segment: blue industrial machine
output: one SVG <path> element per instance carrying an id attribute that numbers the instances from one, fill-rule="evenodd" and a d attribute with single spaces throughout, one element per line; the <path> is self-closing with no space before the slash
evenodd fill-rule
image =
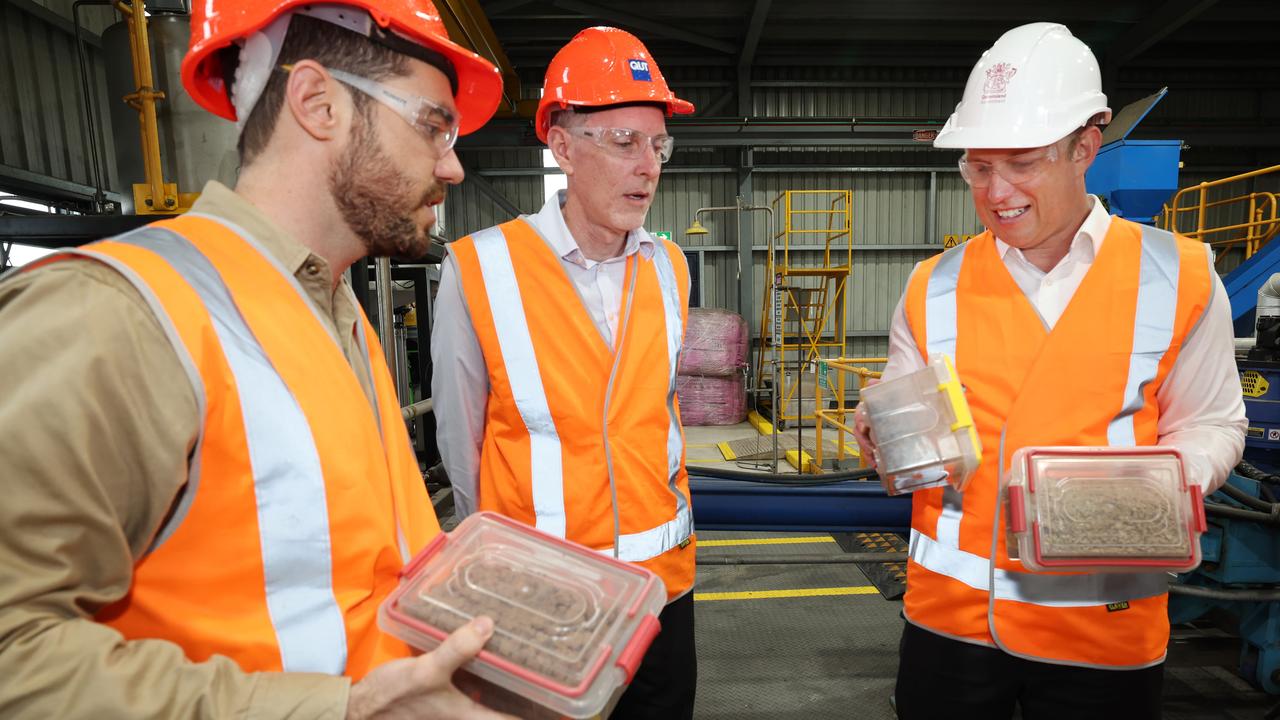
<path id="1" fill-rule="evenodd" d="M 1259 319 L 1258 344 L 1237 361 L 1249 423 L 1246 438 L 1245 461 L 1229 478 L 1226 486 L 1206 499 L 1208 530 L 1202 538 L 1203 563 L 1199 569 L 1178 579 L 1187 592 L 1170 595 L 1170 618 L 1173 623 L 1192 621 L 1216 609 L 1226 611 L 1238 620 L 1237 631 L 1242 640 L 1240 673 L 1270 693 L 1280 694 L 1280 589 L 1280 477 L 1280 406 L 1280 340 L 1276 334 L 1277 317 L 1264 317 Z"/>
<path id="2" fill-rule="evenodd" d="M 1103 134 L 1103 145 L 1086 176 L 1087 191 L 1103 198 L 1114 215 L 1149 225 L 1162 212 L 1163 206 L 1177 189 L 1182 140 L 1131 140 L 1127 138 L 1141 121 L 1168 94 L 1165 88 L 1152 95 L 1130 104 L 1117 112 Z"/>

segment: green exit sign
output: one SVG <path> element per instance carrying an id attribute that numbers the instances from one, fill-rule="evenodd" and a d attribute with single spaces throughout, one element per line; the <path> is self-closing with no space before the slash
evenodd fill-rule
<path id="1" fill-rule="evenodd" d="M 667 241 L 671 241 L 672 237 L 671 232 L 667 231 L 657 231 L 651 233 L 655 238 Z"/>

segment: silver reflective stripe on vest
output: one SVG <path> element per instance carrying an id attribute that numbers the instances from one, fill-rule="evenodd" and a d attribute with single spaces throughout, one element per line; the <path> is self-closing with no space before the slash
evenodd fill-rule
<path id="1" fill-rule="evenodd" d="M 680 499 L 676 518 L 654 528 L 642 532 L 620 535 L 617 557 L 628 562 L 639 562 L 656 557 L 676 547 L 689 538 L 693 531 L 693 516 L 681 493 L 677 489 L 676 494 Z M 612 548 L 601 551 L 612 555 Z"/>
<path id="2" fill-rule="evenodd" d="M 958 333 L 957 310 L 957 286 L 965 251 L 969 244 L 965 243 L 944 253 L 929 276 L 926 294 L 925 321 L 926 347 L 929 355 L 945 354 L 958 364 L 956 356 L 956 341 Z M 959 533 L 962 514 L 963 494 L 948 485 L 943 492 L 942 507 L 936 530 L 937 540 L 953 548 L 959 548 Z"/>
<path id="3" fill-rule="evenodd" d="M 976 590 L 993 593 L 995 599 L 1023 602 L 1052 607 L 1085 607 L 1134 600 L 1161 595 L 1168 590 L 1168 575 L 1164 573 L 1097 573 L 1066 575 L 1053 575 L 1010 571 L 991 567 L 988 559 L 968 552 L 944 546 L 914 529 L 911 533 L 909 554 L 912 560 L 928 570 L 947 576 Z"/>
<path id="4" fill-rule="evenodd" d="M 958 332 L 956 290 L 963 260 L 968 243 L 964 243 L 944 253 L 935 266 L 928 280 L 925 304 L 925 324 L 926 346 L 929 355 L 944 353 L 955 362 L 956 354 L 956 341 Z"/>
<path id="5" fill-rule="evenodd" d="M 683 457 L 683 437 L 675 406 L 677 371 L 683 336 L 683 313 L 680 290 L 669 254 L 664 243 L 659 242 L 652 257 L 663 302 L 666 332 L 666 344 L 668 356 L 669 382 L 667 397 L 668 426 L 667 447 L 668 488 L 676 499 L 676 517 L 662 525 L 643 532 L 620 535 L 618 539 L 618 558 L 633 562 L 646 560 L 659 555 L 679 545 L 691 535 L 693 523 L 691 510 L 687 501 L 677 484 Z"/>
<path id="6" fill-rule="evenodd" d="M 1175 236 L 1168 232 L 1140 225 L 1142 234 L 1139 283 L 1131 353 L 1123 403 L 1120 411 L 1110 423 L 1107 432 L 1108 444 L 1112 446 L 1137 446 L 1133 416 L 1144 407 L 1144 388 L 1156 379 L 1160 363 L 1172 342 L 1176 312 L 1180 265 L 1180 258 Z"/>
<path id="7" fill-rule="evenodd" d="M 324 479 L 318 453 L 306 416 L 243 318 L 216 269 L 194 245 L 177 234 L 159 228 L 147 228 L 118 240 L 158 253 L 186 279 L 207 308 L 234 380 L 241 407 L 254 485 L 268 609 L 277 639 L 284 670 L 340 674 L 345 670 L 347 653 L 344 619 L 332 589 L 331 540 Z"/>
<path id="8" fill-rule="evenodd" d="M 566 519 L 561 444 L 548 404 L 508 246 L 501 230 L 495 226 L 472 235 L 501 354 L 516 405 L 530 437 L 531 457 L 531 485 L 537 528 L 559 537 L 566 537 Z"/>

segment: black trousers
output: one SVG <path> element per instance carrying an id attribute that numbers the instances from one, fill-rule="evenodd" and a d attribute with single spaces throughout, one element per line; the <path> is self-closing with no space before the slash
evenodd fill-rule
<path id="1" fill-rule="evenodd" d="M 697 676 L 697 662 L 695 649 L 693 592 L 690 592 L 666 606 L 659 616 L 661 630 L 647 652 L 632 682 L 624 693 L 611 716 L 611 720 L 691 720 L 693 715 Z"/>
<path id="2" fill-rule="evenodd" d="M 1017 658 L 998 649 L 962 642 L 931 633 L 907 622 L 902 636 L 895 697 L 899 720 L 970 720 L 1007 720 L 1013 716 L 1015 704 L 1020 705 L 1023 720 L 1159 720 L 1161 716 L 1163 664 L 1140 670 L 1103 670 L 1051 664 Z"/>

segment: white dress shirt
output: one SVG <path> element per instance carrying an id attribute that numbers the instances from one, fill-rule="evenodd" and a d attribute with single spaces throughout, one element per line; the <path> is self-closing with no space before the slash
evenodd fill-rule
<path id="1" fill-rule="evenodd" d="M 1159 444 L 1175 446 L 1182 452 L 1189 477 L 1210 492 L 1222 485 L 1241 456 L 1247 426 L 1240 383 L 1235 363 L 1233 327 L 1229 303 L 1222 282 L 1208 259 L 1213 286 L 1210 303 L 1198 325 L 1193 328 L 1156 397 L 1160 413 L 1157 429 Z M 1091 211 L 1077 232 L 1065 257 L 1046 273 L 1028 261 L 1021 251 L 997 239 L 996 244 L 1006 269 L 1052 331 L 1099 252 L 1112 220 L 1099 201 L 1093 197 Z M 900 300 L 891 322 L 888 361 L 882 378 L 888 380 L 925 367 L 905 315 L 904 300 Z"/>
<path id="2" fill-rule="evenodd" d="M 447 255 L 442 265 L 431 336 L 432 388 L 437 442 L 445 469 L 452 483 L 457 517 L 462 518 L 477 510 L 479 461 L 489 389 L 487 369 L 461 287 L 455 259 Z M 605 342 L 614 348 L 622 302 L 627 257 L 637 253 L 645 259 L 651 258 L 657 246 L 652 236 L 641 227 L 628 233 L 622 255 L 602 261 L 586 259 L 563 219 L 562 208 L 567 192 L 562 190 L 550 199 L 536 215 L 521 215 L 553 250 Z"/>

